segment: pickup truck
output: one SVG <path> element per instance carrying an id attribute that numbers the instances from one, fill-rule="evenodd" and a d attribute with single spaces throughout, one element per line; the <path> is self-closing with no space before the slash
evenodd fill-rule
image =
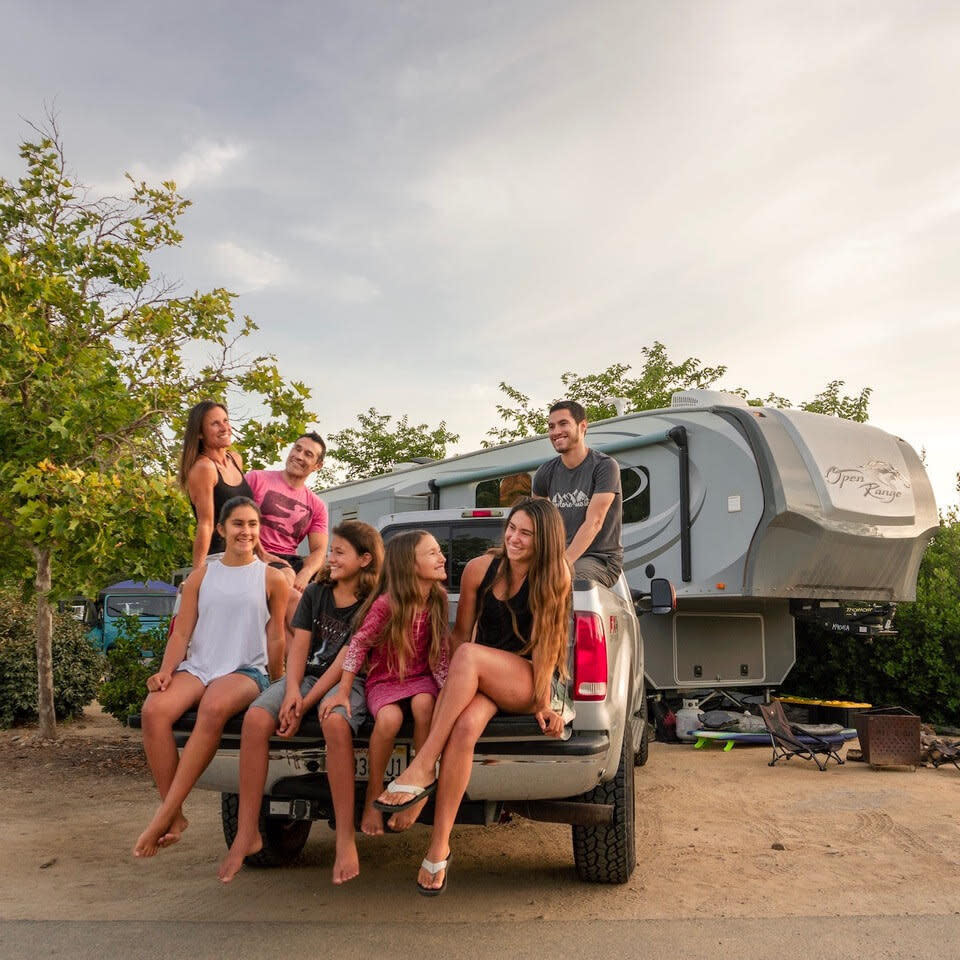
<path id="1" fill-rule="evenodd" d="M 476 745 L 470 782 L 456 822 L 491 826 L 515 814 L 531 819 L 572 824 L 573 857 L 579 877 L 588 882 L 625 883 L 636 864 L 634 800 L 634 771 L 646 762 L 648 746 L 642 637 L 638 619 L 639 612 L 670 613 L 675 602 L 672 586 L 664 579 L 652 583 L 652 596 L 632 596 L 623 576 L 611 591 L 584 580 L 574 581 L 570 651 L 571 695 L 576 714 L 559 739 L 545 737 L 532 716 L 496 715 Z M 296 858 L 306 843 L 313 820 L 332 821 L 333 813 L 325 770 L 325 744 L 316 715 L 304 719 L 295 737 L 271 740 L 266 785 L 260 815 L 263 849 L 246 860 L 251 866 L 281 866 Z M 504 510 L 437 510 L 389 515 L 380 524 L 385 541 L 403 530 L 427 529 L 436 536 L 448 558 L 448 586 L 453 611 L 458 598 L 459 578 L 467 561 L 501 540 Z M 217 753 L 196 786 L 220 792 L 224 837 L 229 846 L 236 833 L 238 768 L 242 714 L 227 724 Z M 387 773 L 388 779 L 401 775 L 412 751 L 412 722 L 401 727 Z M 369 725 L 355 739 L 357 781 L 366 781 Z M 174 728 L 179 747 L 190 733 L 196 715 L 188 712 Z M 432 822 L 432 799 L 421 815 L 420 822 Z M 357 791 L 358 809 L 363 796 L 362 785 Z"/>

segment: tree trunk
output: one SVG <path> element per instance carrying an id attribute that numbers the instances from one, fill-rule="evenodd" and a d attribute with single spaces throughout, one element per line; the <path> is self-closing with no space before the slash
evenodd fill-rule
<path id="1" fill-rule="evenodd" d="M 51 551 L 47 550 L 34 550 L 37 563 L 35 585 L 37 590 L 36 641 L 38 676 L 38 698 L 39 736 L 45 739 L 55 739 L 57 735 L 55 714 L 52 657 L 52 642 L 53 620 L 52 612 L 49 602 L 49 592 L 51 588 Z"/>

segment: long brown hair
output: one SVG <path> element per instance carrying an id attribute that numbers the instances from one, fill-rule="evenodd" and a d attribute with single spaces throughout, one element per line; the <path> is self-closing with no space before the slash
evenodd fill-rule
<path id="1" fill-rule="evenodd" d="M 371 562 L 359 572 L 357 587 L 357 599 L 364 600 L 373 595 L 378 583 L 384 558 L 384 548 L 382 539 L 378 531 L 370 525 L 356 520 L 348 520 L 333 528 L 331 532 L 332 536 L 338 536 L 349 542 L 359 555 L 370 554 Z M 329 562 L 325 562 L 316 579 L 318 583 L 333 584 L 330 574 Z"/>
<path id="2" fill-rule="evenodd" d="M 202 428 L 205 415 L 212 409 L 221 408 L 229 418 L 227 407 L 221 402 L 207 399 L 199 402 L 189 412 L 185 429 L 178 476 L 181 487 L 186 490 L 190 471 L 203 451 Z"/>
<path id="3" fill-rule="evenodd" d="M 429 618 L 431 638 L 429 652 L 429 663 L 432 669 L 438 665 L 448 630 L 448 606 L 446 590 L 437 582 L 432 582 L 426 600 L 422 597 L 415 569 L 416 548 L 424 537 L 432 535 L 424 530 L 415 530 L 401 533 L 389 540 L 385 548 L 383 565 L 376 590 L 370 595 L 358 615 L 358 623 L 365 616 L 376 597 L 386 593 L 390 606 L 390 616 L 375 644 L 386 648 L 388 669 L 402 680 L 405 676 L 412 652 L 411 641 L 414 618 L 424 610 Z"/>
<path id="4" fill-rule="evenodd" d="M 532 618 L 531 636 L 520 654 L 531 654 L 534 675 L 535 700 L 538 704 L 547 701 L 554 671 L 563 681 L 568 678 L 567 653 L 570 626 L 571 586 L 570 566 L 565 557 L 565 529 L 558 509 L 548 499 L 527 497 L 515 502 L 507 518 L 507 525 L 515 513 L 522 511 L 530 518 L 533 529 L 533 552 L 527 576 L 529 601 Z M 499 580 L 509 584 L 510 563 L 503 543 L 492 552 L 497 571 L 484 596 Z M 516 637 L 521 640 L 515 614 L 507 604 Z M 477 607 L 481 608 L 484 597 L 479 597 Z"/>

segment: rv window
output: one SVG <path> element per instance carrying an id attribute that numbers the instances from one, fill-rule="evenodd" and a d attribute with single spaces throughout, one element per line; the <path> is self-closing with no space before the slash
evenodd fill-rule
<path id="1" fill-rule="evenodd" d="M 476 489 L 475 506 L 479 508 L 501 507 L 510 507 L 518 498 L 531 495 L 532 483 L 531 474 L 524 472 L 494 478 L 478 483 Z"/>
<path id="2" fill-rule="evenodd" d="M 621 467 L 621 480 L 623 501 L 622 506 L 623 523 L 634 523 L 646 520 L 650 515 L 650 499 L 649 472 L 644 466 Z"/>

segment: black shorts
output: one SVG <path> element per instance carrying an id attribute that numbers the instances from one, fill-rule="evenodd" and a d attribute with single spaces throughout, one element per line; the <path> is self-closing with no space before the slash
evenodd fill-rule
<path id="1" fill-rule="evenodd" d="M 303 566 L 305 558 L 297 554 L 274 554 L 288 563 L 296 573 L 299 573 Z"/>

